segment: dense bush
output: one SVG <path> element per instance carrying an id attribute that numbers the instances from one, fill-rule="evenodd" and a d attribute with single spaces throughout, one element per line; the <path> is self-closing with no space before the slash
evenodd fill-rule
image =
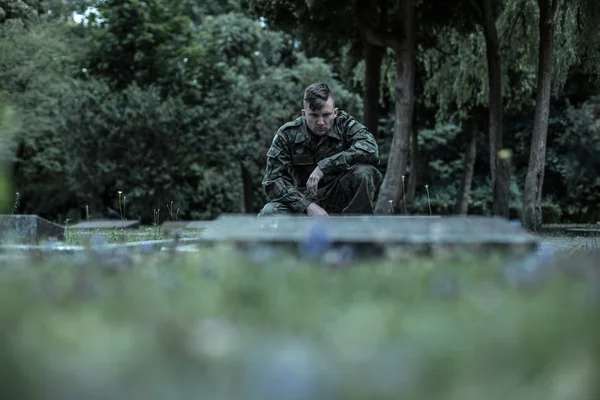
<path id="1" fill-rule="evenodd" d="M 122 191 L 127 197 L 127 216 L 151 220 L 155 208 L 163 208 L 166 203 L 173 201 L 184 215 L 198 202 L 198 189 L 202 184 L 202 178 L 209 149 L 204 146 L 199 130 L 201 115 L 198 109 L 184 106 L 180 98 L 162 99 L 158 88 L 142 88 L 132 85 L 122 91 L 111 91 L 108 85 L 99 80 L 78 83 L 70 94 L 64 97 L 61 104 L 62 118 L 58 130 L 62 138 L 66 159 L 65 168 L 68 176 L 69 190 L 80 206 L 89 205 L 91 209 L 106 212 L 108 207 L 118 211 L 117 191 Z"/>
<path id="2" fill-rule="evenodd" d="M 63 167 L 65 160 L 61 140 L 53 128 L 57 120 L 57 100 L 68 92 L 68 83 L 76 73 L 77 69 L 73 55 L 77 53 L 81 43 L 68 25 L 55 22 L 42 22 L 27 25 L 18 20 L 0 25 L 0 75 L 0 91 L 4 92 L 20 118 L 21 124 L 15 133 L 16 151 L 12 171 L 15 189 L 22 195 L 18 212 L 29 212 L 52 218 L 67 210 L 71 201 Z"/>
<path id="3" fill-rule="evenodd" d="M 565 206 L 565 214 L 571 218 L 580 219 L 588 219 L 588 222 L 600 221 L 600 177 L 598 173 L 600 169 L 600 97 L 595 97 L 579 106 L 566 108 L 563 118 L 555 129 L 557 138 L 550 159 L 554 165 L 558 164 L 560 172 L 564 179 L 565 194 L 560 200 Z"/>

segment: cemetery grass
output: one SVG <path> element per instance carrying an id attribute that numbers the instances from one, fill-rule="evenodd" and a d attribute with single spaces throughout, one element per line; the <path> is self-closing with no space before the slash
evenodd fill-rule
<path id="1" fill-rule="evenodd" d="M 183 233 L 183 236 L 189 235 L 194 236 L 200 234 L 203 230 L 202 228 L 196 229 L 177 230 L 173 229 L 163 228 L 159 226 L 142 226 L 136 229 L 97 229 L 89 230 L 71 229 L 67 228 L 65 231 L 65 244 L 70 245 L 88 245 L 91 239 L 95 237 L 102 237 L 104 241 L 110 244 L 127 243 L 156 240 L 172 239 L 177 235 Z"/>
<path id="2" fill-rule="evenodd" d="M 329 265 L 257 248 L 243 253 L 224 245 L 192 254 L 170 253 L 106 253 L 100 248 L 90 248 L 86 254 L 72 259 L 39 259 L 0 265 L 0 364 L 3 398 L 63 398 L 152 399 L 204 398 L 219 399 L 389 399 L 402 397 L 413 399 L 594 399 L 599 392 L 600 350 L 600 264 L 596 251 L 540 259 L 509 260 L 496 257 L 455 260 L 424 258 L 391 261 L 375 260 Z"/>

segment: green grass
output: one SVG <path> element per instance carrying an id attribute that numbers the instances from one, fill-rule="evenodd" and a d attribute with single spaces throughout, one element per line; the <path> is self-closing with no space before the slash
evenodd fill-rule
<path id="1" fill-rule="evenodd" d="M 163 228 L 159 229 L 152 226 L 143 226 L 137 229 L 98 229 L 81 231 L 74 229 L 67 229 L 64 243 L 70 245 L 87 245 L 93 236 L 102 237 L 108 244 L 125 243 L 154 240 L 172 239 L 176 231 Z M 203 229 L 187 229 L 180 231 L 184 234 L 193 235 L 203 231 Z"/>
<path id="2" fill-rule="evenodd" d="M 408 262 L 368 261 L 341 268 L 330 268 L 274 254 L 261 264 L 249 262 L 253 257 L 223 246 L 188 255 L 155 254 L 120 257 L 90 253 L 86 258 L 5 265 L 0 268 L 0 369 L 3 398 L 86 398 L 127 399 L 398 399 L 594 399 L 599 389 L 595 379 L 600 371 L 600 270 L 597 256 L 564 259 L 528 275 L 532 267 L 519 268 L 524 277 L 518 286 L 503 278 L 503 260 L 496 258 L 468 261 L 421 259 Z"/>

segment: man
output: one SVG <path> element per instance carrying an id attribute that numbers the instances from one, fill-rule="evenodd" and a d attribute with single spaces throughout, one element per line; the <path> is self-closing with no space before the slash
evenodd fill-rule
<path id="1" fill-rule="evenodd" d="M 327 84 L 316 83 L 306 87 L 301 116 L 279 128 L 267 153 L 267 163 L 263 186 L 270 200 L 257 216 L 304 214 L 311 216 L 327 216 L 331 214 L 372 214 L 375 191 L 381 181 L 382 175 L 376 168 L 379 163 L 378 146 L 372 134 L 351 116 L 335 107 L 335 97 Z"/>

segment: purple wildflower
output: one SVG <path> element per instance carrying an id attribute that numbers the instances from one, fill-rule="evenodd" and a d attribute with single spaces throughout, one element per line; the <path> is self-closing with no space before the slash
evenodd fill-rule
<path id="1" fill-rule="evenodd" d="M 309 229 L 305 238 L 300 245 L 300 253 L 310 259 L 318 259 L 332 246 L 332 240 L 329 232 L 323 225 L 315 225 Z"/>

